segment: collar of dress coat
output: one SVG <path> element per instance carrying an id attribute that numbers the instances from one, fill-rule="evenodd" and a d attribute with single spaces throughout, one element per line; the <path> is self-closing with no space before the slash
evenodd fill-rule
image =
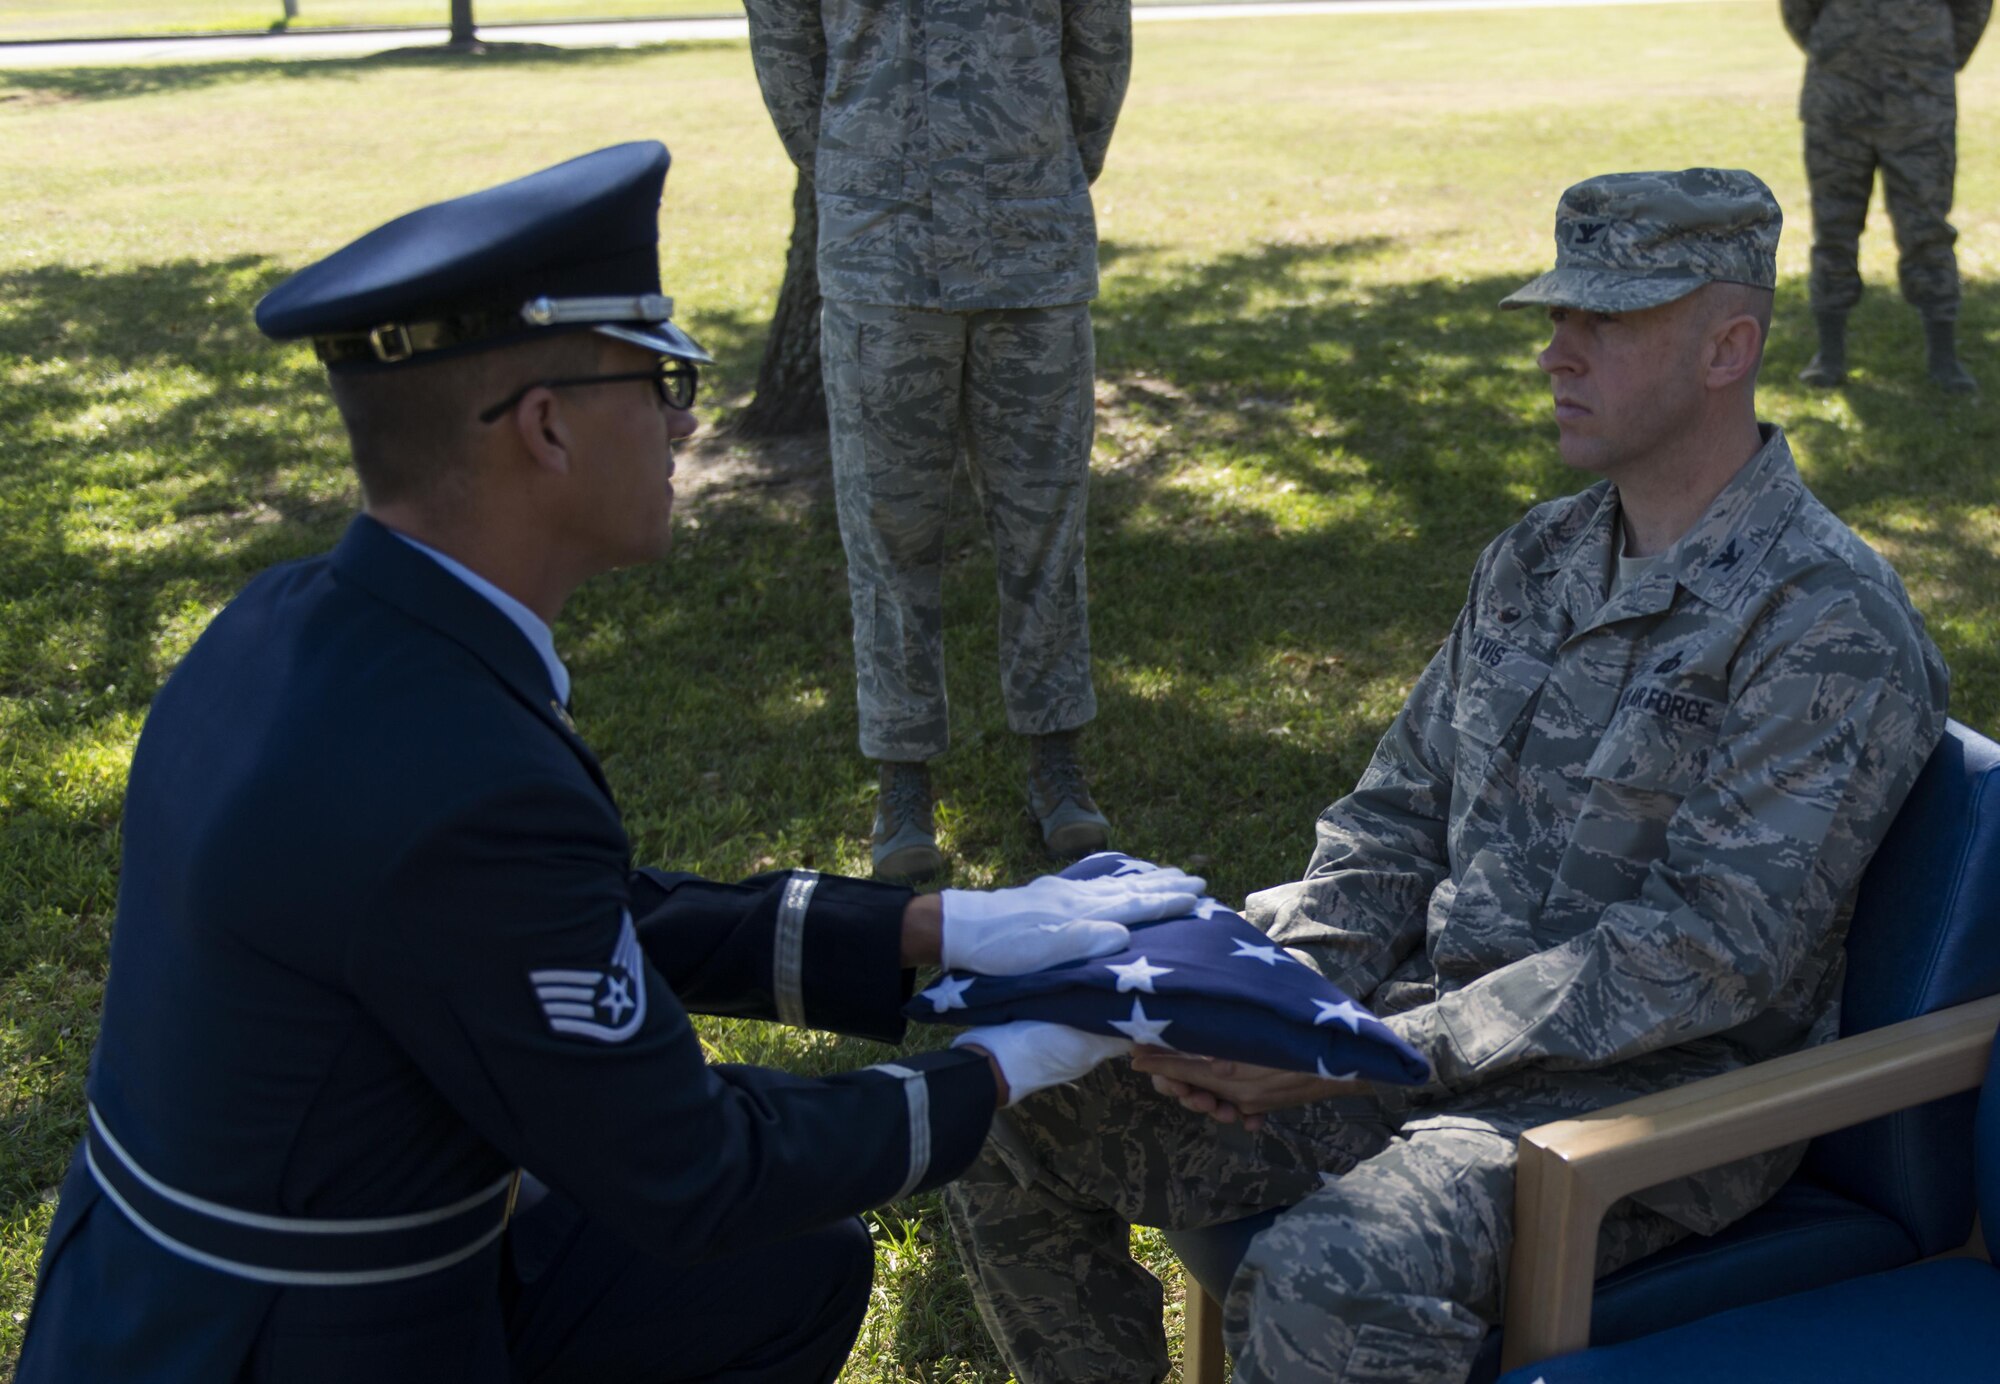
<path id="1" fill-rule="evenodd" d="M 1670 572 L 1677 584 L 1713 606 L 1727 606 L 1761 564 L 1805 492 L 1782 427 L 1760 422 L 1763 445 L 1732 478 L 1690 530 L 1665 552 L 1648 580 Z M 1604 558 L 1620 513 L 1616 487 L 1603 482 L 1592 490 L 1597 500 L 1590 517 L 1566 543 L 1555 545 L 1535 570 L 1545 573 L 1563 570 L 1565 583 L 1588 582 L 1592 593 L 1601 593 Z"/>
<path id="2" fill-rule="evenodd" d="M 570 675 L 556 652 L 551 629 L 527 606 L 457 560 L 403 533 L 392 529 L 394 536 L 430 558 L 494 605 L 513 622 L 530 641 L 546 668 L 557 699 L 567 706 L 570 690 Z"/>
<path id="3" fill-rule="evenodd" d="M 364 513 L 353 520 L 331 558 L 336 574 L 467 648 L 528 704 L 559 725 L 566 716 L 551 695 L 556 689 L 549 669 L 526 632 L 497 605 L 395 531 Z"/>

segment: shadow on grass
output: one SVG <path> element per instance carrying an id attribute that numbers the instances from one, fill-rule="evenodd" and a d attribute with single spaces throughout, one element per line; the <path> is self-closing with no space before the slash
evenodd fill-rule
<path id="1" fill-rule="evenodd" d="M 1814 462 L 1814 491 L 1837 511 L 1867 507 L 1900 496 L 1937 494 L 1972 502 L 2000 501 L 2000 467 L 1994 464 L 1993 443 L 2000 438 L 2000 418 L 1990 397 L 1953 398 L 1940 393 L 1927 380 L 1920 318 L 1888 292 L 1871 293 L 1850 318 L 1850 378 L 1838 391 L 1822 392 L 1791 383 L 1813 352 L 1812 326 L 1800 292 L 1777 328 L 1766 377 L 1782 384 L 1801 402 L 1840 400 L 1852 418 L 1804 417 L 1791 425 L 1800 450 Z M 2000 286 L 1974 282 L 1965 287 L 1966 359 L 1991 391 L 2000 384 L 2000 354 L 1993 351 L 1996 333 L 1978 334 L 1977 324 L 2000 318 Z"/>
<path id="2" fill-rule="evenodd" d="M 1100 372 L 1140 443 L 1105 469 L 1097 494 L 1117 518 L 1143 505 L 1159 514 L 1172 540 L 1132 554 L 1158 573 L 1213 592 L 1227 622 L 1205 631 L 1226 660 L 1241 662 L 1275 636 L 1307 642 L 1360 624 L 1387 647 L 1403 647 L 1421 628 L 1440 638 L 1479 546 L 1536 500 L 1574 487 L 1552 460 L 1542 383 L 1530 363 L 1539 326 L 1491 307 L 1515 283 L 1505 279 L 1356 286 L 1358 266 L 1395 248 L 1385 237 L 1348 242 L 1267 246 L 1184 269 L 1136 271 L 1115 283 L 1096 308 Z M 1188 467 L 1247 464 L 1252 471 L 1231 495 L 1176 484 Z M 1319 500 L 1322 515 L 1302 530 L 1282 531 L 1272 498 L 1287 492 Z M 1254 587 L 1261 595 L 1246 621 L 1223 587 Z M 1366 623 L 1339 608 L 1359 598 L 1377 607 Z M 1150 631 L 1165 646 L 1186 632 L 1163 626 Z M 1115 445 L 1127 430 L 1115 416 L 1106 431 Z"/>
<path id="3" fill-rule="evenodd" d="M 273 43 L 273 57 L 221 61 L 48 69 L 0 69 L 0 88 L 47 100 L 106 101 L 198 90 L 256 80 L 345 81 L 385 70 L 450 73 L 497 68 L 544 68 L 569 72 L 605 68 L 656 59 L 665 47 L 679 54 L 718 48 L 741 48 L 740 41 L 721 40 L 627 47 L 575 48 L 522 44 L 491 44 L 477 51 L 462 51 L 443 45 L 404 48 L 358 58 L 288 59 L 278 56 L 283 42 Z"/>
<path id="4" fill-rule="evenodd" d="M 349 508 L 345 464 L 328 433 L 330 407 L 309 382 L 307 364 L 265 342 L 250 324 L 249 307 L 283 272 L 253 256 L 218 262 L 183 261 L 117 273 L 54 267 L 0 275 L 0 353 L 8 378 L 0 403 L 0 506 L 8 518 L 0 546 L 0 587 L 9 616 L 0 634 L 0 693 L 59 709 L 72 694 L 94 697 L 103 711 L 142 709 L 164 673 L 154 650 L 167 598 L 214 601 L 266 564 L 310 549 L 337 531 Z"/>

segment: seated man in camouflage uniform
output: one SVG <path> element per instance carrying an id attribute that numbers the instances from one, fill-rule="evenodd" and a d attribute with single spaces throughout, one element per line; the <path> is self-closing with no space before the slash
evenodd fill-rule
<path id="1" fill-rule="evenodd" d="M 1601 483 L 1531 510 L 1478 560 L 1465 606 L 1354 790 L 1323 812 L 1305 879 L 1252 895 L 1246 910 L 1275 940 L 1370 1005 L 1432 1061 L 1434 1082 L 1415 1092 L 1277 1073 L 1150 1050 L 1011 1110 L 948 1201 L 984 1318 L 1021 1380 L 1158 1381 L 1167 1370 L 1159 1285 L 1129 1257 L 1128 1224 L 1189 1228 L 1290 1206 L 1248 1249 L 1223 1307 L 1237 1380 L 1462 1381 L 1499 1312 L 1510 1242 L 1515 1142 L 1521 1131 L 1823 1041 L 1835 1033 L 1845 918 L 1861 872 L 1943 728 L 1947 674 L 1893 570 L 1803 487 L 1781 429 L 1756 419 L 1754 387 L 1770 316 L 1780 213 L 1766 186 L 1739 170 L 1599 176 L 1567 190 L 1556 214 L 1557 266 L 1502 304 L 1547 307 L 1552 337 L 1537 361 L 1552 383 L 1562 459 Z M 1797 1161 L 1794 1149 L 1652 1190 L 1607 1216 L 1599 1260 L 1603 1269 L 1741 1216 L 1773 1192 Z"/>
<path id="2" fill-rule="evenodd" d="M 1947 393 L 1972 393 L 1977 382 L 1958 360 L 1955 329 L 1960 295 L 1953 228 L 1947 219 L 1953 202 L 1956 160 L 1955 73 L 1967 64 L 1984 30 L 1993 0 L 1780 0 L 1784 24 L 1809 57 L 1800 103 L 1814 230 L 1810 282 L 1811 303 L 1818 330 L 1818 351 L 1799 378 L 1815 386 L 1835 387 L 1846 379 L 1846 318 L 1862 294 L 1857 251 L 1878 166 L 1899 255 L 1899 279 L 1903 296 L 1924 318 L 1930 379 Z"/>

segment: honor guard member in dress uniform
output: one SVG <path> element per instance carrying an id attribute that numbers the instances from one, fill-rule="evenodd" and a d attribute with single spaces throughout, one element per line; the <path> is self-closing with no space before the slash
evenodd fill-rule
<path id="1" fill-rule="evenodd" d="M 1127 1254 L 1127 1222 L 1189 1228 L 1290 1207 L 1250 1243 L 1224 1303 L 1224 1336 L 1241 1383 L 1459 1384 L 1500 1312 L 1511 1236 L 1515 1142 L 1522 1131 L 1820 1042 L 1836 1032 L 1845 922 L 1855 884 L 1943 728 L 1947 675 L 1894 571 L 1803 487 L 1782 431 L 1755 418 L 1754 387 L 1772 304 L 1780 210 L 1760 179 L 1733 169 L 1597 176 L 1565 191 L 1556 214 L 1557 266 L 1503 301 L 1548 313 L 1547 373 L 1562 459 L 1599 483 L 1535 508 L 1486 547 L 1472 575 L 1466 603 L 1352 792 L 1324 810 L 1304 879 L 1251 895 L 1245 912 L 1288 951 L 1367 1003 L 1431 1062 L 1436 1079 L 1415 1093 L 1147 1051 L 1002 1113 L 980 1161 L 946 1193 L 985 1318 L 1022 1383 L 1160 1381 L 1166 1370 L 1158 1286 Z M 1648 1191 L 1610 1211 L 1597 1263 L 1607 1270 L 1691 1232 L 1712 1233 L 1769 1197 L 1797 1163 L 1796 1147 Z"/>
<path id="2" fill-rule="evenodd" d="M 1080 1074 L 1117 1045 L 1047 1025 L 971 1031 L 966 1046 L 820 1080 L 705 1061 L 689 1011 L 751 1016 L 894 1039 L 913 966 L 940 961 L 996 973 L 1031 969 L 1122 945 L 1124 922 L 1187 909 L 1200 881 L 1037 881 L 1020 889 L 915 898 L 902 888 L 791 870 L 731 885 L 634 865 L 608 784 L 565 709 L 569 683 L 549 630 L 567 595 L 590 574 L 656 557 L 667 547 L 675 441 L 687 435 L 702 350 L 675 325 L 658 277 L 656 217 L 669 156 L 660 144 L 633 142 L 395 220 L 282 283 L 258 307 L 263 331 L 314 342 L 348 429 L 366 506 L 332 554 L 265 572 L 217 617 L 157 695 L 130 768 L 121 887 L 86 1129 L 47 1242 L 18 1384 L 425 1384 L 834 1378 L 866 1309 L 871 1247 L 854 1213 L 952 1177 L 973 1157 L 998 1101 Z"/>
<path id="3" fill-rule="evenodd" d="M 1800 103 L 1813 221 L 1810 291 L 1819 349 L 1799 378 L 1808 384 L 1832 388 L 1846 379 L 1846 318 L 1860 298 L 1859 244 L 1878 167 L 1898 250 L 1901 292 L 1923 317 L 1930 379 L 1947 393 L 1973 392 L 1977 382 L 1958 360 L 1955 330 L 1961 292 L 1954 248 L 1956 232 L 1947 219 L 1954 199 L 1956 156 L 1955 73 L 1967 64 L 1988 22 L 1992 0 L 1779 0 L 1783 22 L 1809 57 Z"/>
<path id="4" fill-rule="evenodd" d="M 835 487 L 853 608 L 860 751 L 879 765 L 872 854 L 879 877 L 915 880 L 941 872 L 928 763 L 949 744 L 943 653 L 942 564 L 953 475 L 961 449 L 993 543 L 998 577 L 1000 678 L 1009 729 L 1029 739 L 1028 805 L 1052 854 L 1068 859 L 1106 848 L 1109 826 L 1088 788 L 1075 733 L 1095 717 L 1085 573 L 1085 513 L 1094 426 L 1094 346 L 1088 301 L 1097 295 L 1096 229 L 1089 187 L 1101 171 L 1131 69 L 1130 0 L 746 0 L 752 55 L 767 107 L 788 154 L 816 187 L 823 363 Z"/>

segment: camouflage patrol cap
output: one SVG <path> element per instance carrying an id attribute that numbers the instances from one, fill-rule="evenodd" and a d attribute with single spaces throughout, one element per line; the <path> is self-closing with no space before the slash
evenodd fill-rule
<path id="1" fill-rule="evenodd" d="M 1611 313 L 1643 310 L 1672 302 L 1711 282 L 1738 283 L 1769 290 L 1776 286 L 1775 258 L 1783 217 L 1771 190 L 1757 176 L 1742 170 L 1698 168 L 1689 170 L 1605 174 L 1581 182 L 1564 191 L 1556 212 L 1557 265 L 1501 301 L 1504 310 L 1540 304 Z"/>

